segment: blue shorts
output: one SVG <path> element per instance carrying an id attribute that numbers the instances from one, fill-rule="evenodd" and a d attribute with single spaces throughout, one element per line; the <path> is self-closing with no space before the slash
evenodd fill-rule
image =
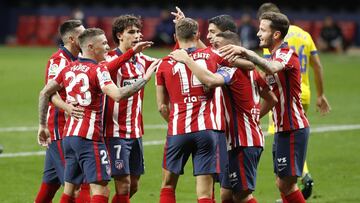
<path id="1" fill-rule="evenodd" d="M 309 128 L 298 129 L 298 130 L 283 132 L 275 133 L 273 147 L 272 151 L 273 157 L 274 173 L 279 177 L 294 176 L 298 176 L 298 177 L 302 176 L 302 173 L 306 156 L 307 146 L 309 134 Z"/>
<path id="2" fill-rule="evenodd" d="M 184 173 L 183 169 L 190 155 L 192 155 L 193 167 L 193 176 L 201 175 L 216 174 L 220 173 L 220 151 L 219 136 L 224 136 L 223 132 L 211 130 L 205 130 L 192 133 L 185 134 L 179 135 L 167 136 L 166 143 L 164 147 L 164 151 L 163 168 L 173 173 L 178 174 L 182 174 Z"/>
<path id="3" fill-rule="evenodd" d="M 214 175 L 214 180 L 221 183 L 221 181 L 225 173 L 228 169 L 229 165 L 229 160 L 228 155 L 226 138 L 225 134 L 219 134 L 219 146 L 220 164 L 220 173 Z"/>
<path id="4" fill-rule="evenodd" d="M 78 185 L 83 183 L 83 174 L 87 183 L 93 183 L 103 181 L 110 181 L 111 177 L 110 176 L 111 171 L 109 162 L 108 158 L 108 154 L 104 143 L 102 142 L 95 141 L 82 138 L 82 137 L 73 136 L 71 137 L 65 137 L 63 140 L 63 144 L 65 155 L 65 181 L 74 184 Z"/>
<path id="5" fill-rule="evenodd" d="M 232 189 L 234 193 L 240 193 L 238 192 L 249 190 L 254 191 L 256 186 L 257 169 L 263 149 L 262 147 L 239 147 L 229 151 L 229 170 L 225 174 L 221 182 L 221 187 L 229 189 Z"/>
<path id="6" fill-rule="evenodd" d="M 44 170 L 43 175 L 43 181 L 44 183 L 57 184 L 64 184 L 64 178 L 65 160 L 64 156 L 62 140 L 53 140 L 49 146 L 46 151 L 45 162 Z"/>
<path id="7" fill-rule="evenodd" d="M 111 175 L 113 176 L 128 175 L 132 175 L 139 176 L 144 173 L 144 164 L 143 151 L 142 138 L 132 139 L 125 139 L 116 137 L 114 138 L 106 138 L 105 141 L 108 151 L 110 159 L 111 169 Z"/>

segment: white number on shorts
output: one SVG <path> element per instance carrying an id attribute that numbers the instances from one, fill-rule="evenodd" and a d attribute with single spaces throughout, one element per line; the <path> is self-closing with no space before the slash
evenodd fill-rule
<path id="1" fill-rule="evenodd" d="M 117 151 L 116 152 L 116 159 L 120 159 L 121 145 L 114 145 L 114 147 Z"/>
<path id="2" fill-rule="evenodd" d="M 109 163 L 107 159 L 107 152 L 104 150 L 100 150 L 101 159 L 101 163 L 104 164 L 108 164 Z"/>

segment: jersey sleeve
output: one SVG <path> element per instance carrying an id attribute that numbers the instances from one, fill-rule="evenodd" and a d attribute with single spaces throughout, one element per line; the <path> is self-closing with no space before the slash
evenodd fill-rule
<path id="1" fill-rule="evenodd" d="M 255 68 L 254 72 L 255 80 L 258 85 L 258 87 L 260 87 L 262 89 L 269 88 L 268 84 L 265 80 Z"/>
<path id="2" fill-rule="evenodd" d="M 64 67 L 59 73 L 57 73 L 53 79 L 60 85 L 63 86 L 64 76 L 64 75 L 66 71 Z"/>
<path id="3" fill-rule="evenodd" d="M 145 60 L 145 70 L 147 70 L 150 65 L 157 59 L 143 54 L 141 54 L 140 57 Z"/>
<path id="4" fill-rule="evenodd" d="M 309 33 L 308 38 L 310 49 L 310 54 L 312 55 L 316 55 L 318 53 L 317 50 L 316 46 L 310 34 Z"/>
<path id="5" fill-rule="evenodd" d="M 277 50 L 274 58 L 272 59 L 279 62 L 286 68 L 284 69 L 287 69 L 293 67 L 293 65 L 289 63 L 292 56 L 293 56 L 294 52 L 292 49 L 280 49 L 278 50 Z"/>
<path id="6" fill-rule="evenodd" d="M 105 86 L 113 83 L 111 79 L 111 77 L 109 72 L 107 68 L 105 67 L 107 66 L 99 66 L 96 70 L 96 77 L 98 81 L 98 83 L 101 89 L 102 88 Z"/>
<path id="7" fill-rule="evenodd" d="M 107 68 L 111 75 L 116 75 L 117 72 L 119 68 L 129 60 L 130 60 L 133 55 L 135 54 L 133 50 L 134 49 L 129 49 L 129 50 L 125 52 L 125 53 L 118 57 L 108 62 L 102 63 L 107 66 Z"/>
<path id="8" fill-rule="evenodd" d="M 232 68 L 224 66 L 218 69 L 216 73 L 221 75 L 224 79 L 225 84 L 228 85 L 231 83 L 233 77 L 235 72 L 236 72 L 237 68 Z"/>
<path id="9" fill-rule="evenodd" d="M 68 63 L 66 59 L 61 57 L 58 57 L 51 59 L 47 68 L 48 68 L 47 77 L 46 83 L 50 80 L 54 78 L 56 75 L 60 73 L 63 68 L 67 65 L 68 65 Z"/>
<path id="10" fill-rule="evenodd" d="M 166 69 L 166 65 L 167 61 L 163 61 L 159 64 L 156 74 L 156 82 L 155 80 L 156 85 L 161 86 L 165 86 L 165 80 L 164 82 L 163 71 L 165 67 Z"/>

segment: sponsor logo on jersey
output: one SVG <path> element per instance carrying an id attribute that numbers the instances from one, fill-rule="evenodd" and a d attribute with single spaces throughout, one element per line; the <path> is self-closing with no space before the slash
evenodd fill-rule
<path id="1" fill-rule="evenodd" d="M 138 79 L 125 79 L 124 81 L 123 79 L 122 85 L 123 87 L 126 86 L 134 84 Z"/>

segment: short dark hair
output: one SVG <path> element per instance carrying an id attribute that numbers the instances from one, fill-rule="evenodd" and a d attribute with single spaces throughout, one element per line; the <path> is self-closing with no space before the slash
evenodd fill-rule
<path id="1" fill-rule="evenodd" d="M 88 28 L 87 30 L 86 28 L 84 32 L 80 34 L 78 38 L 79 38 L 80 47 L 82 47 L 86 41 L 90 38 L 91 38 L 101 35 L 105 34 L 106 33 L 102 30 L 98 28 Z"/>
<path id="2" fill-rule="evenodd" d="M 281 13 L 279 8 L 273 3 L 267 2 L 269 3 L 265 3 L 260 6 L 257 13 L 257 18 L 260 18 L 263 13 L 268 12 L 272 12 Z"/>
<path id="3" fill-rule="evenodd" d="M 265 12 L 260 16 L 260 20 L 267 20 L 271 21 L 270 26 L 272 30 L 280 31 L 282 40 L 285 36 L 286 36 L 290 25 L 290 23 L 286 15 L 282 14 L 283 13 L 269 12 Z"/>
<path id="4" fill-rule="evenodd" d="M 221 32 L 228 31 L 226 30 L 237 33 L 237 27 L 235 22 L 233 18 L 229 15 L 220 15 L 209 19 L 208 21 L 209 25 L 211 23 L 217 26 Z"/>
<path id="5" fill-rule="evenodd" d="M 67 33 L 74 31 L 75 28 L 82 26 L 82 22 L 79 20 L 68 20 L 66 21 L 62 24 L 59 26 L 59 33 L 62 39 Z"/>
<path id="6" fill-rule="evenodd" d="M 221 37 L 225 39 L 225 40 L 229 42 L 229 44 L 238 45 L 240 45 L 240 41 L 239 36 L 238 34 L 230 31 L 224 31 L 226 32 L 221 32 L 217 34 L 216 33 L 216 37 Z"/>
<path id="7" fill-rule="evenodd" d="M 193 19 L 189 18 L 185 18 L 178 21 L 175 26 L 175 31 L 176 35 L 180 40 L 184 40 L 186 41 L 194 39 L 194 38 L 198 32 L 198 22 Z"/>
<path id="8" fill-rule="evenodd" d="M 112 33 L 113 41 L 117 44 L 119 44 L 119 40 L 117 37 L 117 33 L 122 33 L 126 28 L 130 26 L 134 26 L 140 29 L 142 28 L 142 24 L 140 16 L 130 15 L 126 14 L 128 15 L 122 15 L 116 18 L 115 19 L 112 25 Z"/>

